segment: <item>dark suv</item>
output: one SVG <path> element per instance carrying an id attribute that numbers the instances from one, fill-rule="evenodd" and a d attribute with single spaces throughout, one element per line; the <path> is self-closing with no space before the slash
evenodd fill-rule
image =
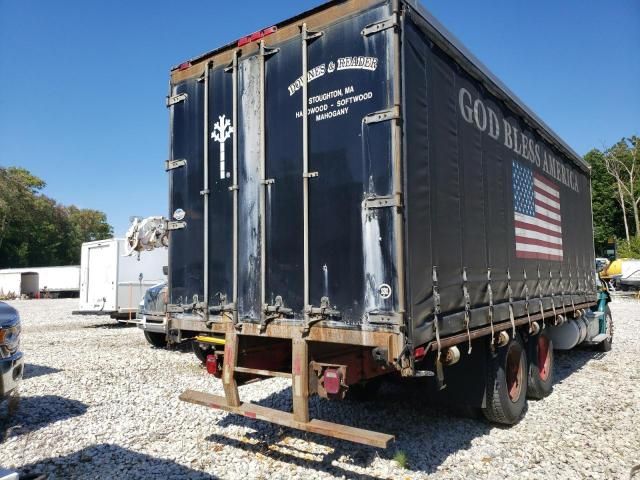
<path id="1" fill-rule="evenodd" d="M 21 328 L 20 318 L 18 312 L 12 307 L 4 302 L 0 302 L 0 399 L 5 397 L 16 388 L 23 375 L 23 353 L 19 351 Z"/>

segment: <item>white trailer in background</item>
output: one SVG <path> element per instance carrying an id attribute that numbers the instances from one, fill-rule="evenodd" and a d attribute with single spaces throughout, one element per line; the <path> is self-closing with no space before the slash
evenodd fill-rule
<path id="1" fill-rule="evenodd" d="M 77 296 L 80 289 L 80 266 L 61 266 L 59 267 L 46 267 L 24 268 L 4 269 L 0 270 L 0 295 L 5 296 L 12 294 L 18 297 L 22 295 L 26 295 L 33 298 L 41 294 L 56 296 Z"/>
<path id="2" fill-rule="evenodd" d="M 140 301 L 149 287 L 165 281 L 163 268 L 167 263 L 167 248 L 158 249 L 140 256 L 127 256 L 126 243 L 124 239 L 111 239 L 86 243 L 82 244 L 81 257 L 80 292 L 79 310 L 73 313 L 94 314 L 109 314 L 113 317 L 135 319 L 137 309 Z"/>
<path id="3" fill-rule="evenodd" d="M 13 298 L 21 296 L 21 273 L 0 273 L 0 298 Z"/>
<path id="4" fill-rule="evenodd" d="M 0 272 L 0 298 L 18 298 L 24 295 L 31 297 L 37 296 L 38 290 L 38 274 L 31 272 Z"/>
<path id="5" fill-rule="evenodd" d="M 34 271 L 38 274 L 39 288 L 41 292 L 44 291 L 51 293 L 74 292 L 78 293 L 80 288 L 80 266 L 65 266 L 63 267 L 50 267 L 34 269 L 29 269 L 29 271 Z"/>

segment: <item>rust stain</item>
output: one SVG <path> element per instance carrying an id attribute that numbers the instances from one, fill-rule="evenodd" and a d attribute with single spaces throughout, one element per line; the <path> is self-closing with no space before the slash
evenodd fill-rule
<path id="1" fill-rule="evenodd" d="M 227 344 L 225 346 L 225 357 L 228 358 L 232 358 L 233 351 L 233 347 L 231 345 Z"/>
<path id="2" fill-rule="evenodd" d="M 296 375 L 300 375 L 302 371 L 301 366 L 301 360 L 299 357 L 295 357 L 293 363 L 293 374 Z"/>

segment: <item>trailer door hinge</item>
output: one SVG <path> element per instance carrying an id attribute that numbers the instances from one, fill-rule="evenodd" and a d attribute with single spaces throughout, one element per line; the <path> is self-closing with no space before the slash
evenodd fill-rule
<path id="1" fill-rule="evenodd" d="M 175 230 L 184 229 L 188 223 L 184 221 L 168 221 L 167 224 L 167 230 L 171 231 Z"/>
<path id="2" fill-rule="evenodd" d="M 360 33 L 364 36 L 369 36 L 391 28 L 394 28 L 398 26 L 398 19 L 396 14 L 384 20 L 367 25 Z"/>
<path id="3" fill-rule="evenodd" d="M 324 31 L 307 31 L 306 34 L 305 40 L 312 40 L 320 37 L 324 35 Z"/>
<path id="4" fill-rule="evenodd" d="M 169 171 L 178 168 L 185 166 L 187 164 L 187 160 L 185 159 L 177 159 L 173 160 L 166 160 L 165 163 L 165 171 Z"/>
<path id="5" fill-rule="evenodd" d="M 176 104 L 186 100 L 188 96 L 187 93 L 183 93 L 179 94 L 167 97 L 166 104 L 167 107 L 170 107 Z"/>
<path id="6" fill-rule="evenodd" d="M 382 122 L 401 118 L 400 113 L 400 107 L 397 105 L 389 109 L 379 111 L 366 115 L 363 119 L 363 124 L 370 124 Z"/>
<path id="7" fill-rule="evenodd" d="M 305 308 L 305 313 L 306 321 L 304 324 L 302 332 L 303 336 L 308 334 L 312 326 L 319 322 L 325 320 L 338 319 L 342 317 L 341 312 L 332 308 L 329 298 L 325 296 L 321 298 L 320 307 L 315 307 L 311 305 L 307 305 Z"/>
<path id="8" fill-rule="evenodd" d="M 369 323 L 382 324 L 397 325 L 401 325 L 403 321 L 403 316 L 401 313 L 393 312 L 369 312 L 368 317 Z"/>
<path id="9" fill-rule="evenodd" d="M 371 209 L 393 207 L 397 207 L 399 208 L 403 206 L 401 197 L 400 193 L 395 195 L 385 196 L 373 196 L 366 198 L 363 203 L 363 209 Z"/>
<path id="10" fill-rule="evenodd" d="M 262 52 L 261 50 L 260 55 L 265 57 L 267 58 L 275 54 L 279 53 L 280 49 L 281 48 L 275 48 L 263 47 Z"/>
<path id="11" fill-rule="evenodd" d="M 237 312 L 237 307 L 236 303 L 223 303 L 225 304 L 211 305 L 208 307 L 209 313 L 217 315 L 225 312 L 232 313 Z"/>

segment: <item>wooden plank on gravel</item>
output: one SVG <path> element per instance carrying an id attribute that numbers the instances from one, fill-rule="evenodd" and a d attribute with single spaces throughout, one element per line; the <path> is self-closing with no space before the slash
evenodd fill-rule
<path id="1" fill-rule="evenodd" d="M 180 395 L 179 399 L 186 402 L 223 410 L 228 412 L 242 415 L 246 417 L 271 422 L 284 426 L 314 433 L 381 448 L 386 448 L 395 440 L 395 436 L 321 420 L 313 419 L 308 422 L 299 422 L 294 419 L 293 414 L 245 402 L 236 407 L 228 405 L 225 397 L 192 390 L 187 390 Z"/>

